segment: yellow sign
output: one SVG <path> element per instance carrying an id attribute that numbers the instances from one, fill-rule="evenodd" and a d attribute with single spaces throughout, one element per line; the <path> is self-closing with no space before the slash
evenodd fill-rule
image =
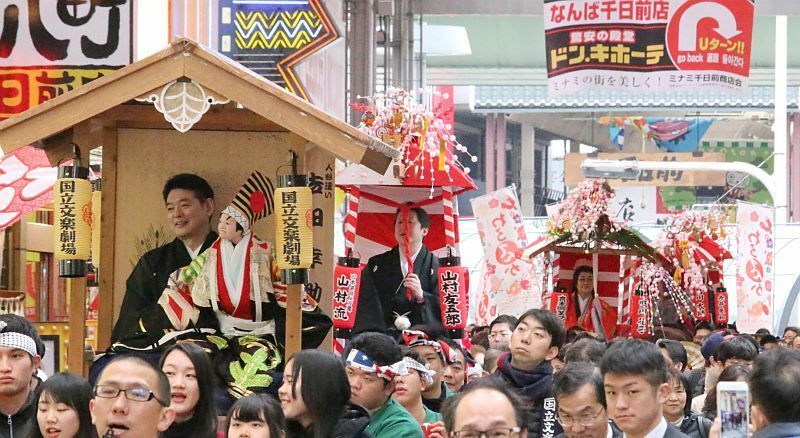
<path id="1" fill-rule="evenodd" d="M 276 220 L 276 259 L 279 269 L 306 269 L 310 267 L 313 261 L 312 205 L 312 190 L 308 187 L 276 188 L 274 196 Z"/>
<path id="2" fill-rule="evenodd" d="M 57 260 L 88 260 L 90 255 L 91 229 L 90 231 L 92 189 L 89 180 L 77 178 L 63 178 L 56 181 L 54 188 L 54 209 L 55 215 L 54 220 L 55 230 L 55 256 Z"/>

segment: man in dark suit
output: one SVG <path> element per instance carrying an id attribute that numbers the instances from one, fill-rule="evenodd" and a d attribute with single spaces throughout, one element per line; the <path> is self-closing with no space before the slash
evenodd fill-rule
<path id="1" fill-rule="evenodd" d="M 363 274 L 356 320 L 354 329 L 356 333 L 370 330 L 387 332 L 391 334 L 414 325 L 433 323 L 441 324 L 440 303 L 437 278 L 438 260 L 423 243 L 423 239 L 429 231 L 430 221 L 428 214 L 421 207 L 397 210 L 394 225 L 394 235 L 398 244 L 389 251 L 370 258 Z M 413 262 L 413 270 L 409 273 L 406 255 L 407 248 Z"/>
<path id="2" fill-rule="evenodd" d="M 608 415 L 623 432 L 625 438 L 688 438 L 679 429 L 665 420 L 662 409 L 670 393 L 668 382 L 667 364 L 658 347 L 651 343 L 636 339 L 622 339 L 614 342 L 605 354 L 601 362 Z"/>
<path id="3" fill-rule="evenodd" d="M 597 367 L 592 362 L 568 362 L 565 367 L 554 376 L 553 392 L 556 400 L 558 420 L 565 432 L 556 438 L 622 438 L 622 431 L 618 429 L 614 423 L 609 421 L 602 375 Z"/>

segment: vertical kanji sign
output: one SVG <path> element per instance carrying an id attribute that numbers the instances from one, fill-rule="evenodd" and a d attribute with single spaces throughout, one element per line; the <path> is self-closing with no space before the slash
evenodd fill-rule
<path id="1" fill-rule="evenodd" d="M 753 0 L 544 0 L 545 33 L 549 91 L 552 96 L 564 95 L 583 89 L 602 89 L 632 92 L 648 92 L 665 89 L 711 87 L 737 92 L 746 92 L 748 83 L 754 9 Z"/>

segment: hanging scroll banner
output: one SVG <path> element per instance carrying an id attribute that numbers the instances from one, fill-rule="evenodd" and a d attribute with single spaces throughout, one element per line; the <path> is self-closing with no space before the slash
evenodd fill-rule
<path id="1" fill-rule="evenodd" d="M 754 333 L 758 328 L 773 327 L 773 302 L 775 269 L 774 264 L 774 211 L 772 207 L 740 202 L 737 205 L 737 232 L 738 248 L 736 260 L 737 294 L 737 329 L 743 333 Z"/>
<path id="2" fill-rule="evenodd" d="M 600 89 L 640 93 L 671 89 L 710 88 L 739 93 L 746 92 L 748 85 L 753 28 L 754 0 L 544 0 L 545 37 L 549 95 L 554 98 L 581 90 Z"/>

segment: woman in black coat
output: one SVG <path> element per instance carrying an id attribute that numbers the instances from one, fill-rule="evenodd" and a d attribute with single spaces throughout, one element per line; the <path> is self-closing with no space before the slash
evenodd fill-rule
<path id="1" fill-rule="evenodd" d="M 712 424 L 711 420 L 699 414 L 695 414 L 691 413 L 691 404 L 692 398 L 691 387 L 686 376 L 675 368 L 669 368 L 668 381 L 671 391 L 663 408 L 663 414 L 666 420 L 676 426 L 685 434 L 692 438 L 707 438 Z"/>

